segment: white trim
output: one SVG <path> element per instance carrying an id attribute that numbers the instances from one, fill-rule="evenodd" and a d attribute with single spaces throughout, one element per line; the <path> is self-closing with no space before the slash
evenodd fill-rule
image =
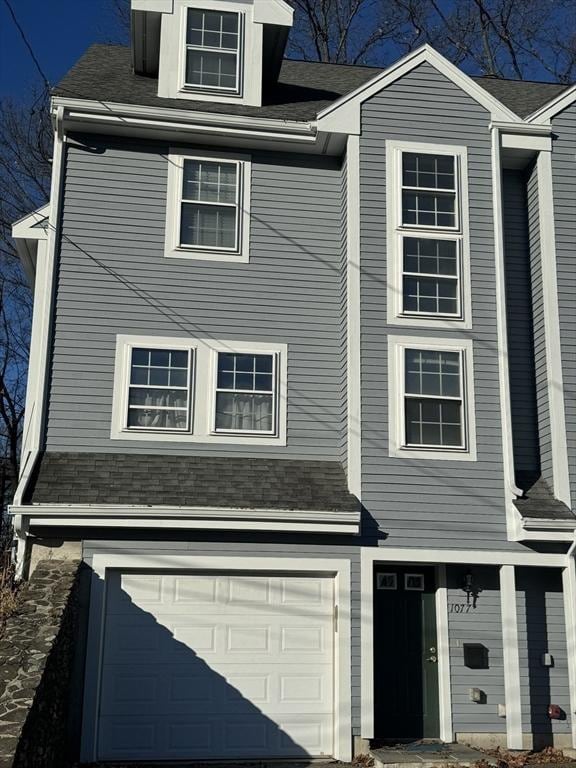
<path id="1" fill-rule="evenodd" d="M 576 518 L 570 519 L 531 518 L 523 517 L 522 520 L 522 527 L 528 530 L 532 529 L 543 530 L 568 531 L 573 532 L 576 528 Z"/>
<path id="2" fill-rule="evenodd" d="M 477 461 L 476 442 L 476 426 L 474 384 L 473 343 L 471 339 L 458 339 L 388 335 L 388 403 L 389 425 L 389 456 L 398 458 L 435 459 L 442 460 Z M 404 411 L 405 407 L 404 388 L 404 352 L 407 348 L 431 351 L 447 351 L 460 353 L 462 391 L 461 395 L 463 422 L 462 426 L 466 441 L 464 449 L 445 448 L 409 447 L 404 444 Z"/>
<path id="3" fill-rule="evenodd" d="M 508 344 L 507 314 L 502 195 L 502 176 L 500 142 L 500 134 L 498 128 L 493 128 L 491 134 L 492 192 L 493 205 L 496 296 L 497 347 L 501 420 L 501 430 L 505 503 L 507 534 L 509 540 L 517 540 L 520 532 L 520 516 L 513 502 L 516 497 L 520 497 L 524 493 L 515 485 L 515 475 L 513 447 Z"/>
<path id="4" fill-rule="evenodd" d="M 287 369 L 288 346 L 284 344 L 273 344 L 250 341 L 219 340 L 179 337 L 117 335 L 116 344 L 111 428 L 110 438 L 115 440 L 160 441 L 169 442 L 262 445 L 286 445 L 287 435 Z M 141 429 L 135 430 L 126 428 L 125 423 L 130 365 L 130 349 L 136 346 L 154 348 L 171 348 L 188 349 L 193 354 L 194 380 L 190 395 L 190 405 L 192 412 L 191 431 L 148 431 Z M 277 362 L 277 378 L 275 385 L 277 391 L 275 434 L 250 432 L 215 433 L 212 428 L 212 417 L 214 398 L 213 384 L 214 356 L 215 352 L 221 352 L 275 355 Z"/>
<path id="5" fill-rule="evenodd" d="M 535 152 L 542 151 L 552 151 L 552 140 L 551 136 L 537 136 L 525 135 L 514 133 L 508 133 L 502 132 L 501 136 L 502 138 L 501 145 L 503 149 L 528 150 Z"/>
<path id="6" fill-rule="evenodd" d="M 438 667 L 440 740 L 447 743 L 452 743 L 454 739 L 452 716 L 451 677 L 449 637 L 448 602 L 447 574 L 445 565 L 441 564 L 436 567 L 436 607 Z"/>
<path id="7" fill-rule="evenodd" d="M 200 3 L 195 0 L 174 0 L 173 12 L 164 14 L 162 18 L 160 41 L 158 82 L 158 97 L 204 102 L 261 106 L 262 100 L 263 25 L 254 21 L 254 5 L 230 0 L 218 0 L 218 4 L 210 0 Z M 189 8 L 237 13 L 240 18 L 240 28 L 243 32 L 238 59 L 239 88 L 237 93 L 217 92 L 194 88 L 184 87 L 184 74 L 186 63 L 186 16 Z"/>
<path id="8" fill-rule="evenodd" d="M 335 586 L 335 604 L 338 608 L 338 626 L 335 636 L 335 683 L 334 687 L 335 717 L 335 728 L 334 758 L 347 762 L 352 759 L 351 714 L 351 649 L 350 626 L 350 561 L 341 559 L 244 557 L 176 555 L 160 555 L 155 553 L 150 555 L 134 554 L 97 554 L 93 556 L 92 571 L 92 583 L 90 603 L 82 733 L 81 760 L 86 763 L 97 759 L 97 733 L 105 609 L 105 593 L 106 573 L 108 569 L 168 570 L 191 569 L 202 571 L 246 571 L 254 573 L 263 573 L 267 571 L 297 572 L 311 575 L 321 573 L 334 576 Z"/>
<path id="9" fill-rule="evenodd" d="M 462 146 L 416 142 L 386 140 L 386 193 L 387 267 L 388 271 L 387 288 L 387 320 L 389 325 L 399 325 L 407 327 L 468 329 L 472 327 L 472 309 L 471 294 L 468 174 L 467 147 Z M 419 316 L 413 313 L 405 313 L 403 309 L 403 259 L 402 242 L 404 237 L 457 241 L 459 265 L 458 283 L 459 311 L 458 316 L 445 316 L 429 314 Z M 454 158 L 456 227 L 429 227 L 414 225 L 402 225 L 402 156 L 404 152 L 452 156 Z"/>
<path id="10" fill-rule="evenodd" d="M 360 232 L 360 140 L 358 136 L 348 136 L 346 166 L 347 180 L 347 254 L 346 270 L 347 288 L 347 467 L 349 491 L 361 499 L 361 436 L 362 432 L 361 411 L 361 330 L 360 301 L 361 263 Z"/>
<path id="11" fill-rule="evenodd" d="M 340 98 L 319 113 L 318 118 L 318 130 L 360 134 L 360 105 L 364 102 L 420 65 L 427 62 L 465 92 L 478 103 L 489 111 L 493 120 L 515 123 L 522 123 L 521 118 L 514 113 L 431 47 L 426 44 L 401 59 L 352 92 Z"/>
<path id="12" fill-rule="evenodd" d="M 553 473 L 553 489 L 555 497 L 571 508 L 571 499 L 567 444 L 561 345 L 560 332 L 560 314 L 558 300 L 557 268 L 553 194 L 552 163 L 550 152 L 540 152 L 537 161 L 538 201 L 541 258 L 542 287 L 544 310 L 543 314 L 544 324 L 546 367 Z"/>
<path id="13" fill-rule="evenodd" d="M 559 113 L 573 104 L 576 100 L 576 83 L 561 93 L 552 100 L 531 114 L 525 119 L 527 123 L 532 123 L 547 124 Z"/>
<path id="14" fill-rule="evenodd" d="M 249 262 L 250 227 L 251 171 L 251 155 L 232 153 L 216 153 L 208 151 L 194 152 L 183 148 L 171 147 L 167 158 L 168 166 L 165 239 L 165 257 L 198 260 L 234 262 Z M 235 164 L 237 168 L 238 199 L 236 204 L 237 220 L 237 245 L 233 249 L 228 248 L 185 246 L 180 245 L 180 226 L 182 199 L 182 185 L 184 160 L 203 160 Z"/>
<path id="15" fill-rule="evenodd" d="M 567 652 L 571 731 L 572 739 L 572 747 L 576 749 L 576 565 L 573 554 L 574 548 L 574 542 L 567 557 L 567 564 L 562 573 L 564 606 Z"/>
<path id="16" fill-rule="evenodd" d="M 16 240 L 20 239 L 43 240 L 48 239 L 48 221 L 50 213 L 51 204 L 47 203 L 34 211 L 22 217 L 12 224 L 12 237 Z M 46 222 L 44 226 L 38 226 L 41 222 Z"/>
<path id="17" fill-rule="evenodd" d="M 519 657 L 517 605 L 515 575 L 515 568 L 511 565 L 501 565 L 500 570 L 500 588 L 504 677 L 506 713 L 507 747 L 511 750 L 519 750 L 523 749 L 522 726 L 520 662 Z"/>

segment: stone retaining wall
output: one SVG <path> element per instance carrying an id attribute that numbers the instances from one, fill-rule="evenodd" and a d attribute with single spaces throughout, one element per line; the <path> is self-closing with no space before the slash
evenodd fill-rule
<path id="1" fill-rule="evenodd" d="M 38 564 L 29 582 L 22 587 L 16 613 L 9 618 L 0 641 L 0 768 L 67 768 L 71 763 L 68 728 L 70 688 L 78 620 L 78 581 L 79 563 L 71 561 L 45 560 Z"/>

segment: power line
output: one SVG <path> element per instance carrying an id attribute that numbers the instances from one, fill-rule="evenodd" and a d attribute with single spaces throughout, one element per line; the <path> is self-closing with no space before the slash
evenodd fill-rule
<path id="1" fill-rule="evenodd" d="M 51 86 L 49 81 L 44 72 L 36 56 L 30 43 L 29 42 L 23 29 L 17 18 L 9 0 L 3 0 L 4 4 L 8 10 L 13 22 L 17 29 L 43 81 L 46 88 L 50 90 Z"/>

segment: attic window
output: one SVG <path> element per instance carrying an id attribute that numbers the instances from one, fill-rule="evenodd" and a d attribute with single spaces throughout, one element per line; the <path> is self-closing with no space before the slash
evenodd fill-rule
<path id="1" fill-rule="evenodd" d="M 240 93 L 240 68 L 241 22 L 239 13 L 191 9 L 187 12 L 186 43 L 185 87 L 190 89 L 209 90 L 219 92 Z"/>

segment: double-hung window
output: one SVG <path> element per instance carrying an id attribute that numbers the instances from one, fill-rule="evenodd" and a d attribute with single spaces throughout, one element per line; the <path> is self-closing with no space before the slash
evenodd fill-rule
<path id="1" fill-rule="evenodd" d="M 209 152 L 198 155 L 191 155 L 172 149 L 168 161 L 168 198 L 166 214 L 166 256 L 209 260 L 248 261 L 249 229 L 249 208 L 251 165 L 249 156 L 221 157 Z"/>
<path id="2" fill-rule="evenodd" d="M 388 198 L 390 270 L 389 318 L 394 324 L 469 323 L 468 289 L 467 228 L 466 152 L 465 148 L 390 142 L 387 155 L 389 167 Z"/>
<path id="3" fill-rule="evenodd" d="M 286 441 L 287 346 L 282 344 L 270 345 L 258 342 L 228 342 L 209 339 L 126 336 L 117 336 L 117 344 L 111 437 L 119 439 L 230 443 L 236 442 L 285 445 Z"/>
<path id="4" fill-rule="evenodd" d="M 419 457 L 452 458 L 470 460 L 475 459 L 475 432 L 472 345 L 471 340 L 412 338 L 414 337 L 389 336 L 390 449 L 392 455 L 411 455 Z"/>
<path id="5" fill-rule="evenodd" d="M 271 354 L 254 354 L 218 352 L 215 415 L 215 432 L 249 432 L 265 434 L 271 434 L 275 432 L 276 417 L 275 413 L 276 407 L 275 385 L 276 373 L 276 356 Z"/>
<path id="6" fill-rule="evenodd" d="M 188 349 L 179 349 L 144 347 L 130 347 L 128 394 L 125 415 L 125 427 L 130 430 L 151 431 L 159 430 L 188 431 L 191 422 L 190 398 L 192 363 L 192 351 Z"/>
<path id="7" fill-rule="evenodd" d="M 185 72 L 184 82 L 186 88 L 231 93 L 236 94 L 240 92 L 242 29 L 240 13 L 189 8 L 187 12 Z"/>

